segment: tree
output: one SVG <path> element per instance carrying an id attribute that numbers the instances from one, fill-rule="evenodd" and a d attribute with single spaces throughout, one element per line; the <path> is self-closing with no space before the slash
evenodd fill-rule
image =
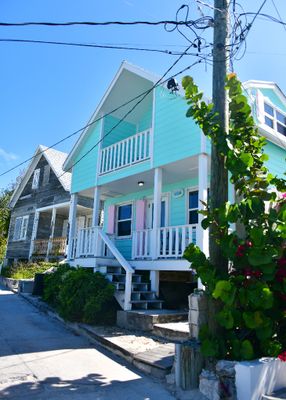
<path id="1" fill-rule="evenodd" d="M 2 189 L 0 192 L 0 262 L 3 261 L 5 254 L 6 247 L 9 228 L 10 219 L 10 215 L 11 213 L 9 207 L 9 203 L 11 196 L 13 192 L 11 189 L 7 188 L 8 189 Z"/>
<path id="2" fill-rule="evenodd" d="M 203 353 L 207 356 L 235 359 L 250 359 L 262 356 L 276 356 L 286 349 L 286 320 L 284 303 L 286 299 L 286 200 L 279 193 L 286 192 L 286 181 L 270 174 L 264 163 L 268 158 L 263 149 L 266 141 L 258 132 L 251 114 L 251 109 L 242 91 L 241 85 L 235 74 L 229 74 L 226 80 L 226 87 L 229 91 L 229 134 L 222 135 L 218 116 L 212 104 L 206 104 L 202 99 L 203 95 L 190 77 L 183 78 L 183 84 L 190 107 L 187 113 L 187 117 L 193 117 L 204 133 L 209 137 L 219 153 L 224 156 L 227 168 L 231 174 L 231 180 L 240 199 L 237 203 L 231 204 L 227 202 L 216 208 L 210 210 L 207 205 L 204 212 L 205 218 L 202 222 L 203 229 L 213 226 L 213 237 L 220 249 L 222 256 L 228 260 L 228 271 L 223 270 L 212 263 L 198 247 L 192 244 L 186 250 L 184 256 L 189 260 L 206 287 L 206 293 L 210 301 L 218 306 L 215 318 L 221 330 L 220 336 L 211 327 L 204 327 L 200 333 Z M 244 234 L 242 238 L 236 231 L 230 232 L 230 225 L 239 223 L 244 226 Z"/>

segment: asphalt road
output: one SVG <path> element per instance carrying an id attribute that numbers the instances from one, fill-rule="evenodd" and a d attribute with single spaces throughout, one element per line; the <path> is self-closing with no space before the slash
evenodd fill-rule
<path id="1" fill-rule="evenodd" d="M 0 287 L 0 399 L 63 400 L 67 399 L 72 400 L 170 400 L 175 399 L 164 387 L 161 383 L 131 368 L 120 359 L 106 351 L 89 343 L 87 339 L 75 335 L 58 322 L 41 313 L 19 296 Z"/>

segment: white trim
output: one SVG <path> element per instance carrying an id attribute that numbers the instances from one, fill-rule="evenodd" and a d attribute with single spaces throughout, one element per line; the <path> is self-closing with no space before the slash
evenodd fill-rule
<path id="1" fill-rule="evenodd" d="M 87 134 L 90 126 L 97 117 L 101 109 L 120 76 L 124 69 L 154 83 L 158 81 L 159 77 L 154 74 L 150 73 L 139 67 L 131 64 L 125 61 L 123 61 L 121 65 L 116 74 L 112 80 L 109 86 L 93 114 L 87 124 L 87 128 L 85 128 L 81 135 L 73 147 L 66 160 L 63 166 L 63 170 L 67 171 L 70 167 L 71 161 L 75 154 L 77 150 L 83 141 Z"/>
<path id="2" fill-rule="evenodd" d="M 53 210 L 51 209 L 56 208 L 69 207 L 70 205 L 70 203 L 69 202 L 66 202 L 62 203 L 54 204 L 52 205 L 39 208 L 36 209 L 36 211 L 40 211 L 40 212 L 48 210 Z"/>
<path id="3" fill-rule="evenodd" d="M 185 198 L 186 196 L 185 203 L 185 224 L 188 225 L 189 223 L 189 193 L 192 192 L 199 191 L 199 189 L 198 185 L 196 185 L 194 186 L 185 188 Z"/>
<path id="4" fill-rule="evenodd" d="M 150 152 L 151 168 L 155 167 L 154 166 L 154 139 L 155 125 L 155 121 L 156 103 L 156 88 L 155 88 L 152 93 L 153 94 L 152 105 L 152 124 L 151 128 L 150 145 Z"/>
<path id="5" fill-rule="evenodd" d="M 133 217 L 134 213 L 134 201 L 132 200 L 130 201 L 125 201 L 120 203 L 114 204 L 115 206 L 116 211 L 115 220 L 115 239 L 117 240 L 132 239 L 133 225 L 134 221 Z M 118 236 L 118 222 L 123 222 L 125 221 L 131 221 L 131 225 L 130 227 L 131 233 L 130 235 L 122 236 Z M 119 207 L 125 206 L 126 205 L 131 205 L 131 218 L 130 218 L 123 220 L 118 221 L 118 215 Z"/>
<path id="6" fill-rule="evenodd" d="M 283 103 L 286 103 L 286 97 L 282 90 L 280 88 L 275 82 L 263 81 L 254 80 L 250 80 L 243 83 L 243 87 L 246 89 L 252 89 L 250 88 L 257 89 L 272 89 L 275 93 L 280 99 Z"/>
<path id="7" fill-rule="evenodd" d="M 40 176 L 41 168 L 38 168 L 34 170 L 33 175 L 32 186 L 32 190 L 35 190 L 39 188 L 40 182 Z"/>
<path id="8" fill-rule="evenodd" d="M 15 218 L 14 229 L 12 241 L 15 242 L 21 241 L 25 241 L 27 237 L 27 235 L 29 220 L 30 214 L 27 215 L 19 216 Z M 15 237 L 15 229 L 17 221 L 20 221 L 19 230 L 19 238 Z M 27 221 L 26 226 L 24 226 L 24 221 Z M 23 232 L 23 227 L 23 225 L 25 229 Z"/>
<path id="9" fill-rule="evenodd" d="M 102 154 L 101 149 L 102 151 L 102 140 L 104 132 L 104 126 L 105 118 L 104 120 L 103 115 L 101 112 L 101 118 L 102 116 L 100 127 L 100 141 L 98 147 L 97 164 L 96 169 L 96 173 L 95 184 L 97 187 L 99 177 L 101 162 Z"/>

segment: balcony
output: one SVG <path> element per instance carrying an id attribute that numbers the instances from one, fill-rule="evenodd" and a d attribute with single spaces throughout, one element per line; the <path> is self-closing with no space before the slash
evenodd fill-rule
<path id="1" fill-rule="evenodd" d="M 150 141 L 151 131 L 147 130 L 134 135 L 129 137 L 128 138 L 113 144 L 101 150 L 100 161 L 100 169 L 99 174 L 101 175 L 112 172 L 117 170 L 146 160 L 150 158 Z"/>

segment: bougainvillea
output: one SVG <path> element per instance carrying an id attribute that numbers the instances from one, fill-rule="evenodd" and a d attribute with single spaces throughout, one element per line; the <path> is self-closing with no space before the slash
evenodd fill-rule
<path id="1" fill-rule="evenodd" d="M 229 108 L 230 126 L 229 133 L 225 134 L 219 127 L 217 116 L 213 110 L 213 104 L 207 104 L 202 99 L 203 95 L 189 76 L 182 80 L 189 106 L 187 117 L 192 117 L 225 157 L 225 164 L 230 173 L 238 201 L 232 204 L 227 202 L 220 207 L 211 211 L 207 204 L 203 213 L 205 217 L 202 222 L 203 230 L 213 225 L 213 239 L 220 245 L 222 257 L 229 259 L 229 272 L 223 275 L 196 245 L 192 244 L 185 250 L 184 257 L 190 261 L 206 288 L 206 295 L 218 305 L 216 320 L 223 334 L 217 336 L 206 325 L 201 329 L 200 336 L 203 352 L 206 356 L 221 357 L 238 360 L 251 359 L 262 356 L 278 356 L 282 360 L 286 360 L 286 250 L 285 246 L 286 232 L 286 198 L 278 194 L 286 192 L 285 179 L 272 176 L 264 164 L 268 158 L 263 149 L 266 141 L 258 132 L 251 113 L 251 109 L 242 91 L 241 85 L 234 73 L 227 77 L 226 86 L 229 92 Z M 236 231 L 229 229 L 238 223 L 242 229 Z"/>

